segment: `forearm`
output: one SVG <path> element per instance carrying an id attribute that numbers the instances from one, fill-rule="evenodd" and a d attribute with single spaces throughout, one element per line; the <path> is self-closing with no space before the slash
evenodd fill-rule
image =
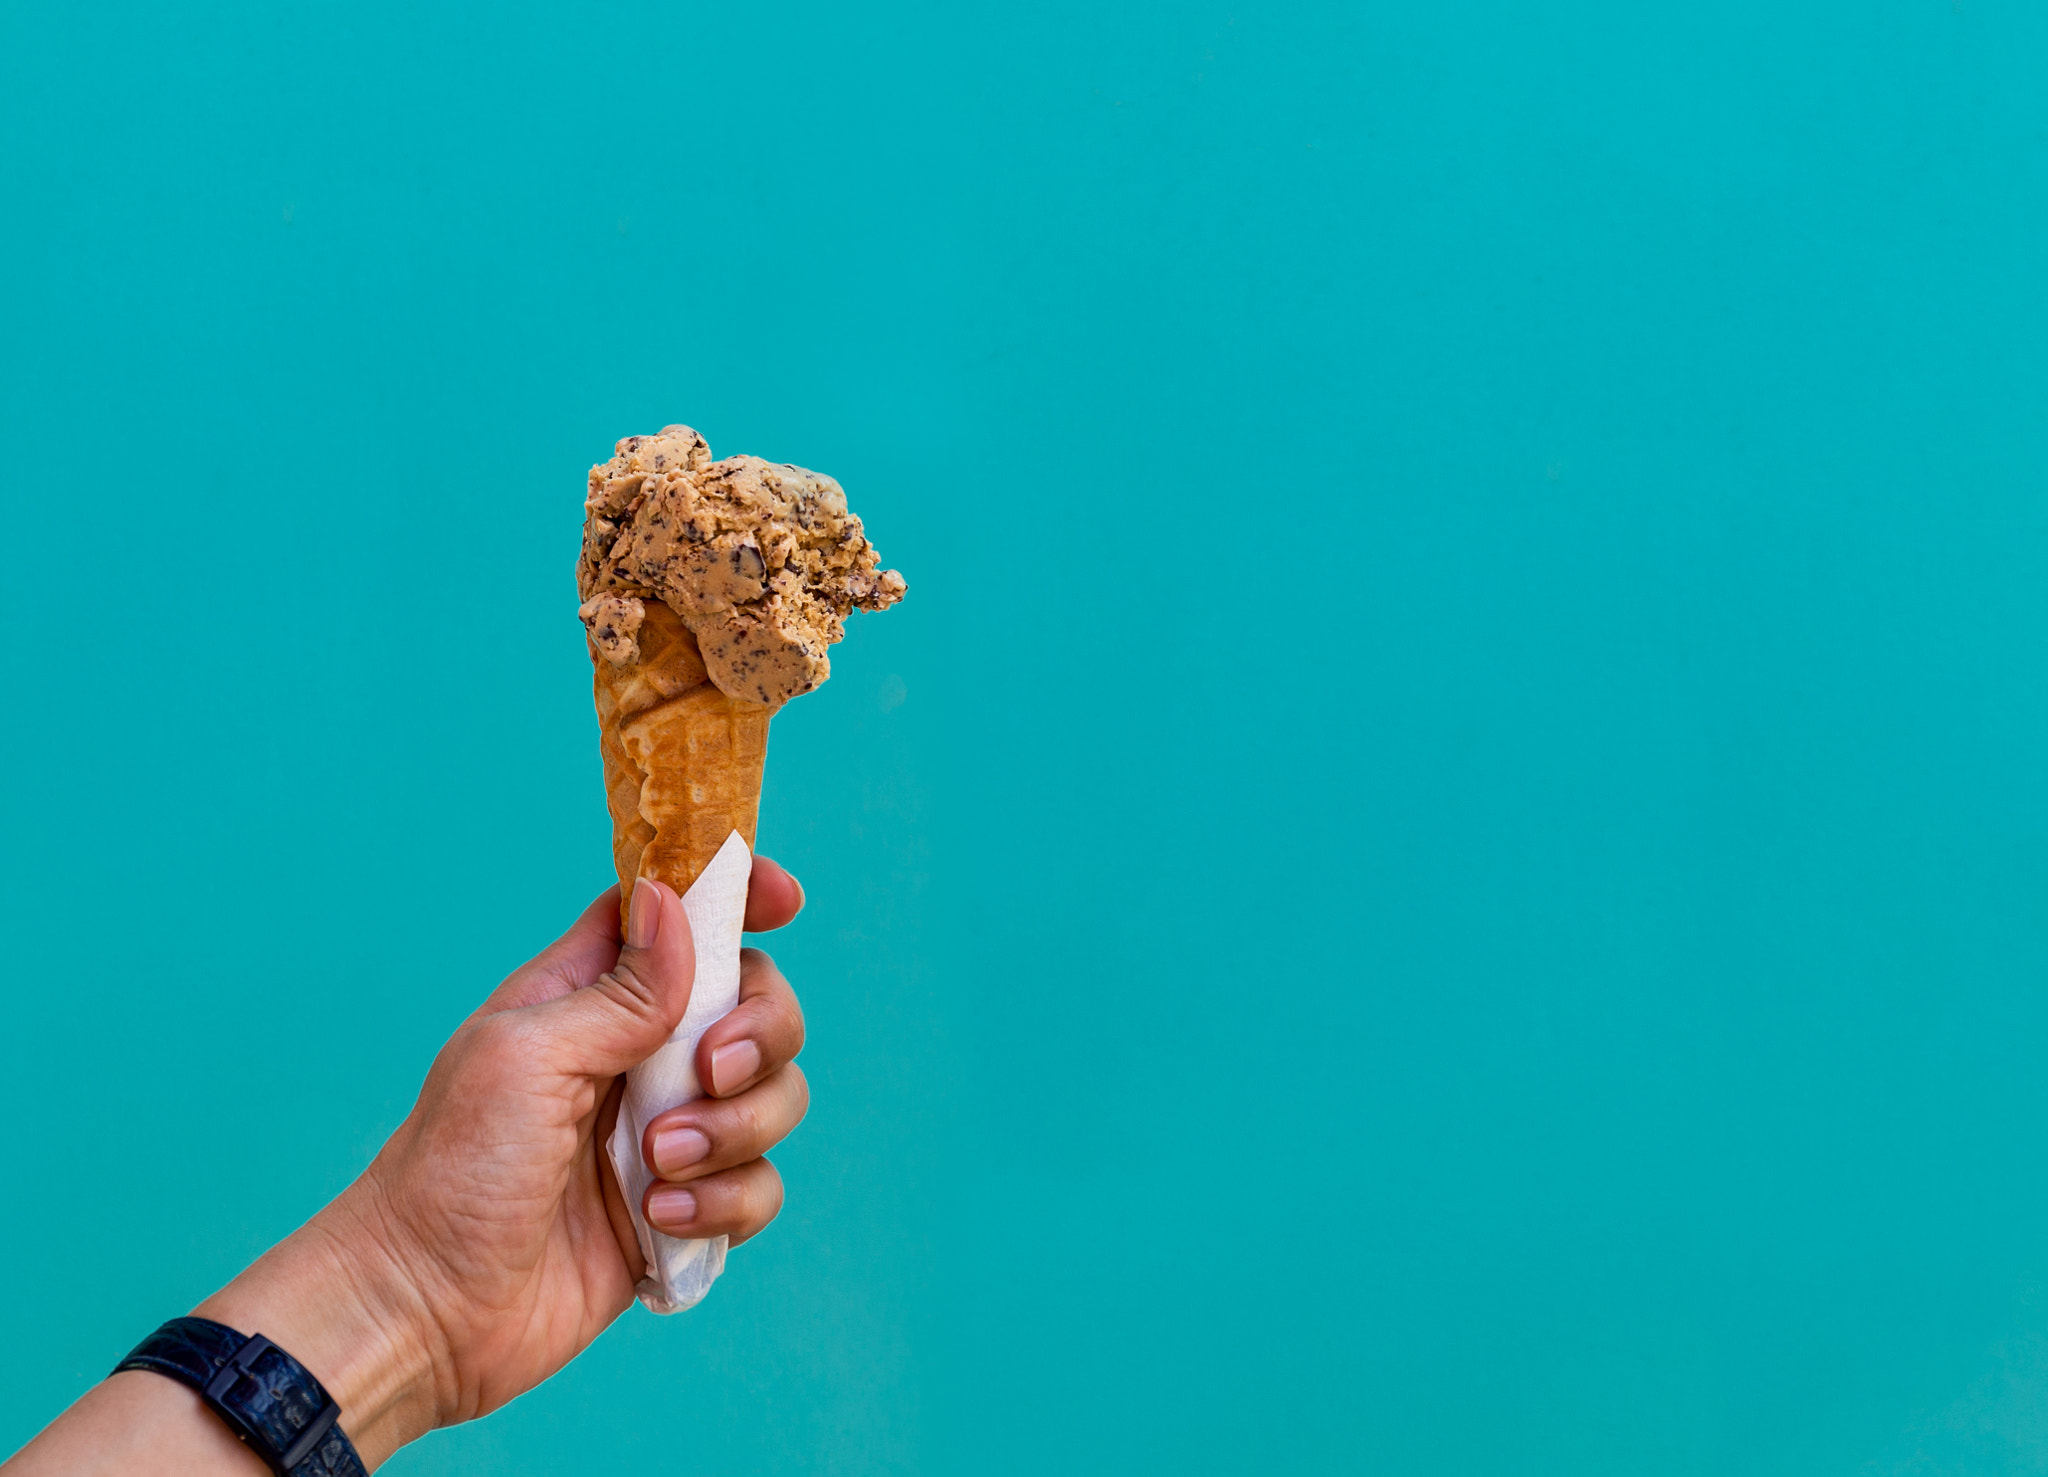
<path id="1" fill-rule="evenodd" d="M 268 1470 L 202 1402 L 197 1393 L 167 1378 L 140 1370 L 117 1374 L 94 1387 L 0 1470 L 8 1477 L 95 1477 L 144 1472 L 170 1477 L 264 1477 Z"/>
<path id="2" fill-rule="evenodd" d="M 432 1363 L 413 1310 L 351 1250 L 365 1238 L 340 1234 L 358 1228 L 363 1210 L 344 1197 L 199 1306 L 194 1312 L 246 1334 L 263 1333 L 313 1373 L 341 1407 L 341 1426 L 371 1470 L 434 1423 Z M 99 1383 L 3 1468 L 4 1477 L 93 1477 L 141 1471 L 169 1476 L 245 1473 L 261 1477 L 268 1469 L 189 1388 L 166 1375 L 130 1370 Z"/>

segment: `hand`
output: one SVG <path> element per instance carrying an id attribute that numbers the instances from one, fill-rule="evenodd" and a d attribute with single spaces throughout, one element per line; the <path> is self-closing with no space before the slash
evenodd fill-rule
<path id="1" fill-rule="evenodd" d="M 559 1370 L 631 1303 L 643 1260 L 603 1150 L 616 1116 L 622 1073 L 664 1043 L 687 1006 L 695 960 L 686 917 L 673 890 L 643 879 L 634 893 L 626 945 L 620 945 L 616 888 L 597 900 L 561 939 L 507 979 L 444 1046 L 415 1107 L 360 1179 L 318 1216 L 197 1311 L 236 1327 L 268 1334 L 315 1372 L 342 1403 L 344 1427 L 371 1465 L 429 1428 L 477 1418 Z M 695 1063 L 712 1096 L 656 1117 L 642 1147 L 656 1176 L 644 1206 L 651 1222 L 672 1235 L 748 1239 L 781 1208 L 781 1181 L 762 1154 L 794 1129 L 807 1107 L 807 1084 L 792 1060 L 802 1045 L 803 1019 L 792 991 L 764 953 L 744 951 L 740 1005 L 705 1033 Z M 786 924 L 803 904 L 800 886 L 773 862 L 755 859 L 745 925 L 756 932 Z"/>

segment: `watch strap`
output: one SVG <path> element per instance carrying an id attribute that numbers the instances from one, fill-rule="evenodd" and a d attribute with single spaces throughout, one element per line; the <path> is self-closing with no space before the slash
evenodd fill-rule
<path id="1" fill-rule="evenodd" d="M 317 1379 L 298 1361 L 263 1335 L 246 1336 L 227 1326 L 196 1316 L 169 1320 L 146 1338 L 113 1371 L 144 1370 L 172 1378 L 193 1388 L 234 1433 L 282 1477 L 367 1477 L 366 1469 L 339 1424 L 340 1408 Z"/>

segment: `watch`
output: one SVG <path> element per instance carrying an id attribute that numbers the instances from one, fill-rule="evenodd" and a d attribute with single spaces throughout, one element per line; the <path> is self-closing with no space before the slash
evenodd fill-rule
<path id="1" fill-rule="evenodd" d="M 246 1336 L 222 1324 L 195 1316 L 170 1320 L 144 1340 L 112 1371 L 145 1370 L 172 1378 L 197 1390 L 208 1407 L 280 1477 L 367 1477 L 366 1468 L 339 1424 L 340 1407 L 306 1367 L 263 1335 Z"/>

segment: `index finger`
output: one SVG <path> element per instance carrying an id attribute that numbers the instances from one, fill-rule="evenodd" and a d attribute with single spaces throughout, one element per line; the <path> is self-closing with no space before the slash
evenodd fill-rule
<path id="1" fill-rule="evenodd" d="M 743 926 L 747 932 L 761 932 L 780 928 L 792 920 L 805 904 L 804 890 L 796 878 L 771 859 L 757 855 L 753 859 Z"/>

